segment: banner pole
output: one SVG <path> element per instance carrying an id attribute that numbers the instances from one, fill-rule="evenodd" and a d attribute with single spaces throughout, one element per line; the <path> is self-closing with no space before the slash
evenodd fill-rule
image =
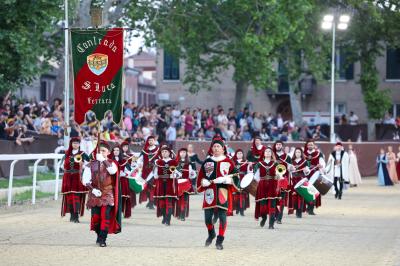
<path id="1" fill-rule="evenodd" d="M 68 29 L 69 25 L 68 16 L 68 0 L 64 0 L 64 9 L 65 13 L 64 32 L 65 45 L 64 62 L 64 68 L 65 73 L 64 76 L 65 80 L 64 85 L 64 120 L 66 132 L 65 130 L 64 135 L 64 145 L 65 149 L 68 149 L 70 134 L 71 129 L 70 125 L 69 110 L 69 95 L 70 92 L 69 87 L 69 52 L 68 54 L 69 45 L 68 40 L 69 42 L 68 33 L 69 33 Z"/>

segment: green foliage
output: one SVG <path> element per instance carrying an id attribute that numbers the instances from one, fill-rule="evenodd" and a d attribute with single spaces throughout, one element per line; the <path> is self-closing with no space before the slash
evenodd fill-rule
<path id="1" fill-rule="evenodd" d="M 62 34 L 55 34 L 57 30 L 56 24 L 62 17 L 62 11 L 59 5 L 61 1 L 47 0 L 7 0 L 1 2 L 0 15 L 0 94 L 10 90 L 14 90 L 25 83 L 29 83 L 49 67 L 48 61 L 56 58 L 57 48 L 60 47 Z"/>

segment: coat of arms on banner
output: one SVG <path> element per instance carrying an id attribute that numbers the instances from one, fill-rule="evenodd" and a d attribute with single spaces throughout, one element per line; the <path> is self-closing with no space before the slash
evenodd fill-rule
<path id="1" fill-rule="evenodd" d="M 205 193 L 205 200 L 208 205 L 211 205 L 213 203 L 214 199 L 214 190 L 211 188 L 210 188 L 206 190 Z"/>
<path id="2" fill-rule="evenodd" d="M 207 177 L 210 177 L 214 170 L 214 163 L 212 162 L 206 162 L 204 166 L 205 172 Z"/>
<path id="3" fill-rule="evenodd" d="M 220 166 L 220 170 L 219 168 L 221 174 L 224 176 L 228 174 L 229 173 L 230 165 L 231 167 L 230 163 L 226 162 L 221 162 Z"/>
<path id="4" fill-rule="evenodd" d="M 108 55 L 99 53 L 95 53 L 88 56 L 87 57 L 87 62 L 88 66 L 92 73 L 99 76 L 100 75 L 105 71 L 108 65 Z"/>

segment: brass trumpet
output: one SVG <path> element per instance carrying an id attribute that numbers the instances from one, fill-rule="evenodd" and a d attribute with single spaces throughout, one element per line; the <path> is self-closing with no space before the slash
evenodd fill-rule
<path id="1" fill-rule="evenodd" d="M 74 161 L 75 163 L 79 163 L 82 162 L 82 158 L 83 159 L 81 154 L 78 154 L 74 156 Z"/>
<path id="2" fill-rule="evenodd" d="M 277 174 L 277 175 L 282 176 L 286 173 L 287 170 L 285 165 L 281 164 L 278 164 L 276 168 Z"/>
<path id="3" fill-rule="evenodd" d="M 171 172 L 175 172 L 177 167 L 175 166 L 169 166 L 169 171 Z"/>

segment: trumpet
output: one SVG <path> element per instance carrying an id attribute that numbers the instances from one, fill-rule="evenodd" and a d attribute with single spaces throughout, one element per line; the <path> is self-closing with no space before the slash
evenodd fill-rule
<path id="1" fill-rule="evenodd" d="M 281 177 L 285 174 L 287 170 L 285 165 L 281 164 L 278 164 L 276 168 L 277 174 L 277 175 Z"/>
<path id="2" fill-rule="evenodd" d="M 79 163 L 82 162 L 82 158 L 83 159 L 81 154 L 78 154 L 74 156 L 74 161 L 75 163 Z"/>
<path id="3" fill-rule="evenodd" d="M 177 167 L 175 166 L 169 166 L 169 171 L 171 172 L 175 172 Z"/>

